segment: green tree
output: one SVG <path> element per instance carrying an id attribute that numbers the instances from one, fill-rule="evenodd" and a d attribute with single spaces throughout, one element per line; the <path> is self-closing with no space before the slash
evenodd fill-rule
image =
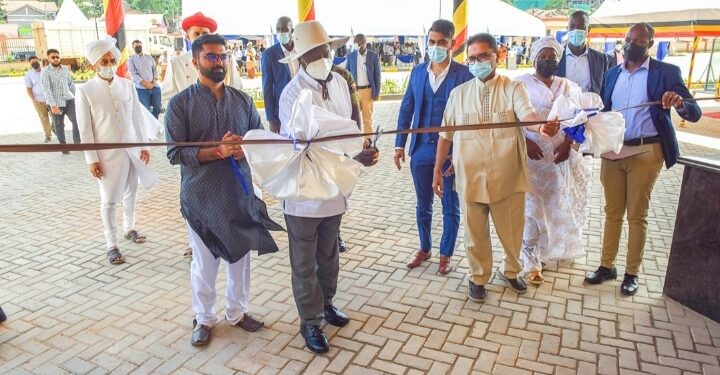
<path id="1" fill-rule="evenodd" d="M 549 0 L 546 4 L 545 9 L 565 9 L 569 8 L 568 0 Z"/>
<path id="2" fill-rule="evenodd" d="M 3 24 L 7 22 L 7 17 L 5 9 L 6 5 L 4 0 L 0 0 L 0 24 Z"/>

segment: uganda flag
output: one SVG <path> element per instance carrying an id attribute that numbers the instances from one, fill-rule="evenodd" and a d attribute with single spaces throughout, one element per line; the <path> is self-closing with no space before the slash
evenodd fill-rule
<path id="1" fill-rule="evenodd" d="M 116 46 L 121 52 L 121 57 L 118 63 L 117 75 L 124 77 L 128 77 L 128 71 L 126 62 L 128 58 L 128 53 L 126 39 L 124 20 L 124 13 L 122 0 L 103 0 L 103 5 L 105 14 L 106 28 L 108 35 L 116 39 Z"/>

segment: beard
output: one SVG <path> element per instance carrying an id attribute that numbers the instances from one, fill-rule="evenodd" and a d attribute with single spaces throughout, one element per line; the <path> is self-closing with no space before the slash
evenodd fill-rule
<path id="1" fill-rule="evenodd" d="M 60 60 L 57 60 L 57 63 L 51 61 L 51 65 L 54 67 L 57 67 L 61 65 L 61 64 Z"/>
<path id="2" fill-rule="evenodd" d="M 199 71 L 201 75 L 207 78 L 216 83 L 220 83 L 225 79 L 226 73 L 226 69 L 223 67 L 216 67 L 212 69 L 206 69 L 201 67 Z"/>

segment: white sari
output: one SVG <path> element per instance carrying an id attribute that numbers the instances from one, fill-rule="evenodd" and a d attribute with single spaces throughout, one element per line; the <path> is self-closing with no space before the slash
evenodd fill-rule
<path id="1" fill-rule="evenodd" d="M 552 138 L 544 137 L 534 132 L 526 131 L 526 137 L 537 144 L 542 150 L 543 156 L 541 160 L 528 160 L 532 189 L 526 195 L 525 218 L 525 228 L 521 256 L 524 272 L 542 269 L 541 262 L 552 260 L 579 258 L 584 255 L 582 231 L 586 221 L 587 193 L 589 169 L 581 154 L 571 148 L 568 160 L 559 164 L 554 164 L 554 150 L 563 140 L 565 136 L 562 131 Z M 555 76 L 550 88 L 530 73 L 517 78 L 525 83 L 534 108 L 543 118 L 547 118 L 555 100 L 560 96 L 581 96 L 581 89 L 574 82 Z"/>

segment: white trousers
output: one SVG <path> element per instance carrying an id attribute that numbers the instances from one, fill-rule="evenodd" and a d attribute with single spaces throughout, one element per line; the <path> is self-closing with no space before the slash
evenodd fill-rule
<path id="1" fill-rule="evenodd" d="M 135 218 L 136 198 L 138 182 L 138 175 L 131 167 L 125 184 L 125 191 L 122 203 L 123 209 L 123 233 L 127 233 L 135 227 Z M 116 202 L 101 202 L 100 213 L 104 228 L 104 232 L 108 250 L 118 247 L 118 240 L 116 218 Z"/>
<path id="2" fill-rule="evenodd" d="M 191 276 L 192 307 L 196 314 L 197 323 L 211 327 L 217 323 L 217 319 L 215 307 L 216 297 L 216 280 L 219 269 L 221 258 L 215 258 L 199 236 L 188 226 L 189 245 L 192 249 Z M 234 325 L 239 322 L 248 311 L 250 292 L 250 252 L 240 260 L 231 264 L 226 262 L 227 273 L 226 302 L 226 319 L 230 325 Z"/>

